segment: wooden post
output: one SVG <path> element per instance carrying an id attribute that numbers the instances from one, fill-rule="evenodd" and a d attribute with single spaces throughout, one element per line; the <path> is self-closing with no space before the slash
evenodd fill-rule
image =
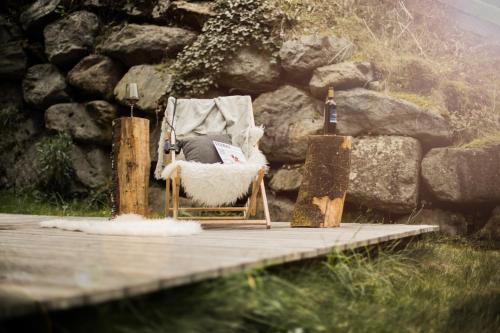
<path id="1" fill-rule="evenodd" d="M 149 139 L 149 119 L 134 117 L 123 117 L 113 121 L 112 167 L 113 171 L 112 215 L 114 216 L 122 214 L 133 213 L 145 216 L 148 212 L 148 191 L 150 168 Z"/>
<path id="2" fill-rule="evenodd" d="M 292 227 L 336 227 L 340 226 L 344 203 L 349 180 L 350 168 L 350 161 L 352 142 L 352 138 L 347 136 L 323 135 L 315 135 L 309 137 L 308 148 L 304 170 L 304 175 L 303 180 L 293 214 Z"/>

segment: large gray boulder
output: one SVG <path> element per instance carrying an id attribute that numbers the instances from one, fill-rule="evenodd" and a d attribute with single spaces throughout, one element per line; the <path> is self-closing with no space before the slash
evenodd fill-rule
<path id="1" fill-rule="evenodd" d="M 131 66 L 148 63 L 158 63 L 167 57 L 171 57 L 183 49 L 186 45 L 191 43 L 196 37 L 196 33 L 185 29 L 180 28 L 151 25 L 128 24 L 110 34 L 102 43 L 99 48 L 105 54 L 122 61 L 126 65 Z"/>
<path id="2" fill-rule="evenodd" d="M 0 79 L 18 80 L 22 79 L 26 71 L 27 63 L 27 59 L 20 42 L 8 42 L 0 45 Z"/>
<path id="3" fill-rule="evenodd" d="M 360 88 L 347 91 L 339 91 L 336 95 L 338 114 L 338 129 L 340 133 L 346 135 L 359 136 L 368 134 L 406 136 L 417 138 L 425 145 L 431 147 L 447 145 L 451 140 L 451 132 L 449 122 L 439 115 L 422 109 L 411 103 L 391 97 L 381 93 Z"/>
<path id="4" fill-rule="evenodd" d="M 245 48 L 223 66 L 218 82 L 220 86 L 248 93 L 259 93 L 276 88 L 279 82 L 280 74 L 279 66 L 273 62 L 272 56 L 268 53 L 254 48 Z"/>
<path id="5" fill-rule="evenodd" d="M 62 0 L 37 0 L 31 5 L 23 12 L 21 14 L 19 18 L 20 21 L 24 30 L 33 30 L 39 28 L 55 17 L 57 17 L 57 7 L 64 4 L 68 1 Z"/>
<path id="6" fill-rule="evenodd" d="M 458 213 L 436 209 L 423 209 L 414 214 L 402 217 L 395 223 L 406 224 L 438 225 L 440 227 L 440 231 L 450 236 L 467 235 L 468 224 L 467 221 L 463 215 Z"/>
<path id="7" fill-rule="evenodd" d="M 350 62 L 344 62 L 336 64 L 320 67 L 315 69 L 309 85 L 311 94 L 317 98 L 324 99 L 327 94 L 328 87 L 333 86 L 335 90 L 344 90 L 366 86 L 374 77 L 372 67 L 370 63 Z"/>
<path id="8" fill-rule="evenodd" d="M 478 233 L 479 238 L 494 240 L 500 240 L 500 206 L 497 206 L 493 211 L 491 216 L 490 218 L 484 226 Z"/>
<path id="9" fill-rule="evenodd" d="M 269 161 L 277 162 L 304 161 L 307 148 L 307 136 L 319 133 L 323 127 L 323 103 L 313 98 L 305 92 L 293 86 L 286 85 L 272 92 L 262 94 L 253 103 L 255 119 L 257 125 L 264 125 L 265 129 L 265 134 L 260 143 L 260 147 L 266 155 Z"/>
<path id="10" fill-rule="evenodd" d="M 303 170 L 302 165 L 285 165 L 273 173 L 269 183 L 269 187 L 276 192 L 291 192 L 298 191 L 302 182 L 303 178 Z"/>
<path id="11" fill-rule="evenodd" d="M 67 67 L 73 65 L 92 50 L 96 36 L 99 30 L 99 19 L 95 14 L 85 11 L 77 11 L 57 21 L 46 26 L 44 30 L 45 47 L 45 51 L 50 62 L 62 67 Z"/>
<path id="12" fill-rule="evenodd" d="M 100 101 L 98 106 L 94 101 L 87 109 L 84 104 L 74 103 L 66 103 L 54 105 L 47 109 L 45 116 L 45 122 L 46 128 L 53 130 L 70 134 L 76 141 L 97 143 L 104 144 L 110 144 L 112 139 L 112 126 L 111 122 L 113 117 L 109 115 L 109 111 L 100 112 L 104 109 L 113 109 L 116 115 L 116 110 L 113 106 L 106 102 Z M 101 105 L 106 103 L 108 105 Z"/>
<path id="13" fill-rule="evenodd" d="M 351 202 L 391 213 L 401 214 L 410 212 L 417 207 L 420 181 L 420 164 L 422 156 L 422 150 L 419 141 L 413 138 L 392 136 L 378 136 L 370 137 L 354 138 L 351 159 L 351 166 L 350 181 L 348 189 L 347 200 Z"/>
<path id="14" fill-rule="evenodd" d="M 158 125 L 151 128 L 150 133 L 149 147 L 150 149 L 150 157 L 151 163 L 156 163 L 158 160 L 158 146 L 161 134 L 161 127 L 162 126 Z"/>
<path id="15" fill-rule="evenodd" d="M 102 97 L 108 99 L 113 99 L 113 92 L 115 87 L 124 74 L 124 70 L 121 65 L 117 63 L 108 57 L 100 55 L 91 55 L 82 59 L 68 74 L 67 78 L 69 83 L 86 94 L 91 96 Z"/>
<path id="16" fill-rule="evenodd" d="M 23 104 L 22 87 L 19 85 L 15 85 L 8 81 L 6 82 L 0 83 L 0 108 L 5 108 L 3 107 L 9 106 L 14 107 L 20 110 Z"/>
<path id="17" fill-rule="evenodd" d="M 171 14 L 178 20 L 198 30 L 202 28 L 204 24 L 207 20 L 215 15 L 214 9 L 215 3 L 212 1 L 205 1 L 193 2 L 181 0 L 176 0 L 171 2 L 170 10 Z"/>
<path id="18" fill-rule="evenodd" d="M 13 22 L 13 18 L 7 17 L 9 16 L 0 15 L 0 44 L 5 44 L 13 41 L 17 41 L 23 38 L 23 34 L 21 29 L 17 24 Z"/>
<path id="19" fill-rule="evenodd" d="M 67 92 L 67 85 L 64 77 L 54 65 L 50 64 L 41 64 L 30 67 L 28 70 L 22 84 L 24 100 L 29 104 L 39 109 L 45 109 L 54 104 L 59 103 L 67 102 L 71 100 Z"/>
<path id="20" fill-rule="evenodd" d="M 170 91 L 174 81 L 173 75 L 169 73 L 166 69 L 150 65 L 139 65 L 130 68 L 130 69 L 119 82 L 115 88 L 114 93 L 116 100 L 123 105 L 128 105 L 126 99 L 126 84 L 132 82 L 137 83 L 140 98 L 137 104 L 137 107 L 142 110 L 147 112 L 154 113 L 159 105 L 164 102 L 169 91 Z"/>
<path id="21" fill-rule="evenodd" d="M 44 138 L 39 138 L 32 141 L 31 144 L 26 147 L 24 151 L 20 152 L 20 156 L 9 162 L 14 163 L 6 170 L 8 182 L 7 186 L 12 186 L 19 189 L 31 188 L 37 185 L 37 184 L 45 182 L 47 175 L 42 172 L 38 149 L 39 145 Z"/>
<path id="22" fill-rule="evenodd" d="M 105 186 L 110 183 L 111 173 L 111 167 L 110 154 L 99 148 L 84 148 L 74 145 L 71 151 L 71 164 L 75 174 L 75 179 L 73 179 L 89 189 L 97 189 Z"/>
<path id="23" fill-rule="evenodd" d="M 162 23 L 168 22 L 170 18 L 168 11 L 171 5 L 171 0 L 158 0 L 157 2 L 151 11 L 151 12 L 150 16 L 152 21 Z"/>
<path id="24" fill-rule="evenodd" d="M 85 104 L 85 109 L 91 116 L 99 126 L 108 127 L 112 125 L 112 121 L 118 117 L 118 111 L 115 105 L 103 100 L 95 100 Z"/>
<path id="25" fill-rule="evenodd" d="M 422 162 L 422 177 L 425 184 L 432 195 L 438 200 L 448 202 L 459 204 L 494 203 L 500 202 L 500 146 L 482 149 L 478 148 L 436 148 L 429 151 L 424 158 Z"/>
<path id="26" fill-rule="evenodd" d="M 313 70 L 319 67 L 344 61 L 351 57 L 354 48 L 352 43 L 345 39 L 332 36 L 306 35 L 308 36 L 302 36 L 296 39 L 292 39 L 284 42 L 279 52 L 281 61 L 281 65 L 287 74 L 288 77 L 294 80 L 303 80 L 308 81 Z"/>
<path id="27" fill-rule="evenodd" d="M 83 0 L 83 6 L 92 10 L 97 10 L 101 12 L 110 12 L 117 13 L 121 15 L 125 15 L 140 21 L 152 21 L 164 23 L 168 22 L 169 18 L 168 13 L 171 4 L 170 0 L 139 1 L 127 1 L 118 6 L 115 0 Z"/>
<path id="28" fill-rule="evenodd" d="M 269 195 L 268 198 L 268 204 L 271 220 L 275 222 L 291 222 L 292 220 L 294 205 L 294 201 L 288 198 L 279 196 Z M 260 217 L 263 217 L 262 211 L 262 207 L 259 207 Z M 261 205 L 260 200 L 259 201 L 259 205 Z"/>

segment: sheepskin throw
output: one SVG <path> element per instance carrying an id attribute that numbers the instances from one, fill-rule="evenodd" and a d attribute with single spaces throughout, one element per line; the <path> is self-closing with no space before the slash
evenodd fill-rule
<path id="1" fill-rule="evenodd" d="M 253 180 L 257 176 L 259 169 L 266 166 L 267 161 L 256 145 L 264 133 L 263 127 L 255 127 L 250 96 L 229 96 L 212 99 L 179 99 L 169 98 L 163 121 L 158 151 L 158 160 L 155 172 L 156 179 L 166 179 L 172 176 L 175 169 L 180 166 L 181 176 L 181 183 L 187 195 L 197 203 L 207 206 L 219 206 L 233 203 L 246 194 Z M 174 126 L 177 139 L 181 139 L 211 133 L 225 133 L 230 135 L 232 144 L 241 148 L 247 159 L 247 163 L 230 165 L 224 164 L 206 164 L 189 161 L 177 160 L 164 167 L 163 163 L 164 147 L 167 132 L 171 131 L 170 125 Z"/>
<path id="2" fill-rule="evenodd" d="M 64 230 L 86 232 L 84 233 L 92 234 L 130 236 L 173 236 L 190 235 L 200 233 L 202 230 L 200 223 L 193 221 L 177 221 L 171 218 L 157 219 L 153 219 L 149 220 L 139 215 L 133 214 L 124 214 L 112 220 L 106 221 L 101 221 L 93 219 L 57 219 L 40 222 L 40 226 L 44 228 L 56 228 Z"/>
<path id="3" fill-rule="evenodd" d="M 166 166 L 161 175 L 165 179 L 171 176 L 176 167 L 180 166 L 181 176 L 181 183 L 188 197 L 200 204 L 208 206 L 218 206 L 226 204 L 232 204 L 247 193 L 250 185 L 258 173 L 260 168 L 266 165 L 266 160 L 263 154 L 259 150 L 255 149 L 252 155 L 245 164 L 209 164 L 187 161 L 176 161 Z"/>

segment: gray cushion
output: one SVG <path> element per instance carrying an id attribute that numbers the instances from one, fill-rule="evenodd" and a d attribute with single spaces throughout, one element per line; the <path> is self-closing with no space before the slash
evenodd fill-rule
<path id="1" fill-rule="evenodd" d="M 208 134 L 206 135 L 187 138 L 182 140 L 182 149 L 185 157 L 187 161 L 194 161 L 204 163 L 223 163 L 212 141 L 217 141 L 229 144 L 232 143 L 229 134 Z"/>

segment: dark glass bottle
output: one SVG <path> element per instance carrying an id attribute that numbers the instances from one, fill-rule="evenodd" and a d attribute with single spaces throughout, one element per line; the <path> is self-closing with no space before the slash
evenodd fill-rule
<path id="1" fill-rule="evenodd" d="M 333 87 L 329 87 L 324 109 L 324 128 L 323 135 L 336 135 L 337 125 L 337 113 L 336 104 L 334 100 L 334 91 Z"/>

